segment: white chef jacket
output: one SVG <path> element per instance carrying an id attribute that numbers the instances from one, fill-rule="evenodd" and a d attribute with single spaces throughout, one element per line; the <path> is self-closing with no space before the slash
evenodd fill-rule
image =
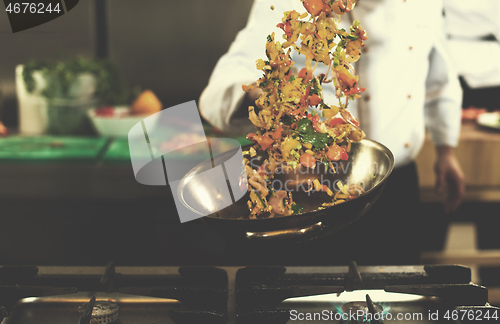
<path id="1" fill-rule="evenodd" d="M 361 0 L 350 14 L 342 16 L 342 27 L 347 29 L 353 20 L 359 20 L 369 36 L 355 70 L 360 75 L 359 86 L 367 88 L 360 99 L 349 102 L 349 109 L 359 120 L 368 137 L 387 146 L 395 156 L 396 167 L 407 164 L 415 158 L 422 146 L 427 125 L 435 145 L 457 146 L 460 126 L 461 91 L 457 76 L 450 65 L 444 46 L 441 2 L 434 0 Z M 218 62 L 200 99 L 199 105 L 201 114 L 211 123 L 222 130 L 232 133 L 245 133 L 255 128 L 248 120 L 237 120 L 231 117 L 244 98 L 241 86 L 251 84 L 262 76 L 262 71 L 256 70 L 255 61 L 260 58 L 265 59 L 266 36 L 275 31 L 277 41 L 283 33 L 276 26 L 283 16 L 283 12 L 294 9 L 301 13 L 306 11 L 299 0 L 255 0 L 247 25 L 237 36 L 227 52 Z M 324 98 L 330 104 L 337 104 L 332 83 L 324 86 Z M 292 58 L 298 71 L 304 66 L 305 57 L 293 51 Z M 327 71 L 320 62 L 314 75 Z"/>
<path id="2" fill-rule="evenodd" d="M 500 86 L 500 1 L 496 0 L 444 0 L 446 16 L 446 31 L 449 37 L 448 41 L 448 46 L 452 60 L 459 75 L 463 76 L 469 87 L 476 88 Z M 490 41 L 480 39 L 492 35 L 497 39 Z"/>

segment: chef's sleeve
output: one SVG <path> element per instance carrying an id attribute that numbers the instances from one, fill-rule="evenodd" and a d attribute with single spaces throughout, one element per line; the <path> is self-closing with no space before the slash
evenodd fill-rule
<path id="1" fill-rule="evenodd" d="M 443 29 L 438 27 L 435 36 L 436 39 L 435 44 L 429 55 L 429 71 L 426 82 L 426 102 L 424 111 L 426 127 L 435 146 L 447 146 L 456 147 L 458 143 L 461 123 L 461 114 L 462 92 L 456 71 L 449 57 L 444 41 Z"/>
<path id="2" fill-rule="evenodd" d="M 213 125 L 223 131 L 234 134 L 243 134 L 254 128 L 248 119 L 247 114 L 235 114 L 236 110 L 240 107 L 246 94 L 242 89 L 242 85 L 249 85 L 255 82 L 262 76 L 262 72 L 256 69 L 256 59 L 265 59 L 265 48 L 267 37 L 272 31 L 276 32 L 276 40 L 280 39 L 276 24 L 280 22 L 282 13 L 286 10 L 286 1 L 277 1 L 272 11 L 270 2 L 265 0 L 256 0 L 252 7 L 246 27 L 240 31 L 227 52 L 218 61 L 213 71 L 208 83 L 199 100 L 199 108 L 203 117 Z"/>

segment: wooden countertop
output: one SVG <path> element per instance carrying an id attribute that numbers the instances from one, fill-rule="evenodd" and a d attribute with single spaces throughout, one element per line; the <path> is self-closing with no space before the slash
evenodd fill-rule
<path id="1" fill-rule="evenodd" d="M 466 192 L 465 201 L 488 202 L 495 202 L 500 201 L 500 170 L 499 166 L 500 156 L 500 131 L 491 130 L 480 126 L 473 122 L 465 122 L 462 126 L 459 144 L 456 151 L 457 157 L 465 174 L 466 188 Z M 434 146 L 428 137 L 423 147 L 416 160 L 419 176 L 421 191 L 421 197 L 423 202 L 433 202 L 440 201 L 444 198 L 437 195 L 434 190 L 435 176 L 433 168 L 436 156 Z"/>

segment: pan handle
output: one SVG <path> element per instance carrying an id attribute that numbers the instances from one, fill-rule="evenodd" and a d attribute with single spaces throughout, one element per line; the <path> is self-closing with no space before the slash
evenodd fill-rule
<path id="1" fill-rule="evenodd" d="M 249 240 L 259 240 L 257 241 L 271 240 L 292 239 L 301 237 L 317 231 L 321 230 L 324 226 L 323 222 L 318 222 L 313 224 L 306 227 L 281 230 L 264 232 L 246 232 L 246 238 Z"/>

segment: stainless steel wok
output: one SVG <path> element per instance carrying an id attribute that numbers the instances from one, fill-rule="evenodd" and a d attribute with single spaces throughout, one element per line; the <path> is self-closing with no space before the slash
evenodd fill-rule
<path id="1" fill-rule="evenodd" d="M 394 168 L 394 158 L 389 149 L 377 142 L 365 139 L 353 145 L 347 161 L 339 161 L 335 163 L 336 173 L 326 172 L 322 163 L 308 173 L 299 167 L 294 171 L 275 175 L 275 179 L 284 182 L 288 180 L 290 184 L 303 184 L 309 179 L 321 178 L 321 182 L 329 181 L 331 190 L 339 190 L 336 182 L 340 180 L 342 184 L 358 184 L 365 188 L 365 192 L 357 198 L 329 207 L 324 207 L 320 205 L 333 199 L 324 192 L 305 193 L 303 187 L 293 192 L 293 201 L 305 207 L 300 214 L 270 218 L 248 219 L 249 211 L 247 206 L 248 194 L 230 206 L 201 219 L 216 232 L 228 238 L 235 239 L 264 241 L 269 240 L 292 240 L 297 241 L 308 240 L 331 234 L 342 229 L 357 220 L 367 212 L 380 196 L 387 178 Z M 223 163 L 233 152 L 214 157 L 214 164 L 208 160 L 195 167 L 182 179 L 177 192 L 180 201 L 189 209 L 204 215 L 209 214 L 210 206 L 216 205 L 216 194 L 207 196 L 206 192 L 217 192 L 211 183 L 192 181 L 190 176 L 207 170 L 218 164 Z M 261 162 L 268 157 L 259 154 L 255 159 Z"/>

